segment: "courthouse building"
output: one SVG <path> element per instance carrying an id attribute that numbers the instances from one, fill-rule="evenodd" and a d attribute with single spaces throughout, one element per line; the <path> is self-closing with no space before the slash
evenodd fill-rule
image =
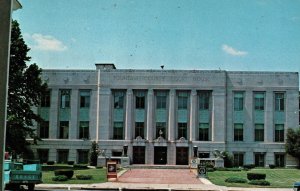
<path id="1" fill-rule="evenodd" d="M 296 160 L 285 153 L 285 141 L 287 128 L 299 128 L 299 78 L 297 72 L 248 72 L 216 70 L 146 70 L 116 69 L 114 64 L 96 64 L 96 70 L 43 70 L 42 79 L 48 83 L 49 91 L 43 98 L 41 104 L 37 111 L 46 122 L 37 127 L 37 133 L 44 140 L 32 146 L 36 155 L 40 157 L 42 161 L 54 161 L 61 163 L 72 161 L 79 163 L 87 163 L 89 150 L 93 141 L 97 142 L 102 153 L 108 157 L 122 156 L 124 145 L 128 146 L 128 154 L 131 164 L 152 164 L 187 165 L 189 160 L 193 155 L 193 146 L 198 148 L 198 157 L 204 158 L 213 157 L 214 150 L 227 151 L 233 155 L 236 167 L 245 164 L 254 164 L 258 166 L 266 166 L 272 164 L 279 166 L 290 166 L 297 164 Z"/>

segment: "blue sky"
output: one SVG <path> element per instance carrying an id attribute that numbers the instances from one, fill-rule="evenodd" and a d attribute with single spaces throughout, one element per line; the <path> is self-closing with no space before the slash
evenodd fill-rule
<path id="1" fill-rule="evenodd" d="M 300 0 L 148 0 L 34 0 L 19 0 L 24 8 L 13 12 L 13 18 L 19 21 L 22 32 L 26 42 L 31 48 L 30 54 L 32 61 L 37 63 L 41 68 L 50 69 L 95 69 L 95 63 L 114 63 L 118 69 L 159 69 L 161 64 L 167 69 L 203 69 L 208 70 L 220 69 L 232 71 L 246 70 L 255 71 L 291 71 L 300 72 Z"/>

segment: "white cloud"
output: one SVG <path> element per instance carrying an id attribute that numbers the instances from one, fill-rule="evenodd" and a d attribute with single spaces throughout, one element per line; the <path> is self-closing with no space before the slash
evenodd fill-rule
<path id="1" fill-rule="evenodd" d="M 223 44 L 222 47 L 222 49 L 224 52 L 233 56 L 243 56 L 248 54 L 248 52 L 244 51 L 237 50 L 232 47 L 229 46 L 225 44 Z"/>
<path id="2" fill-rule="evenodd" d="M 60 41 L 54 37 L 49 35 L 45 35 L 34 33 L 36 34 L 30 35 L 30 38 L 33 42 L 32 49 L 34 49 L 44 51 L 63 51 L 67 50 L 67 46 L 63 44 L 64 43 Z"/>

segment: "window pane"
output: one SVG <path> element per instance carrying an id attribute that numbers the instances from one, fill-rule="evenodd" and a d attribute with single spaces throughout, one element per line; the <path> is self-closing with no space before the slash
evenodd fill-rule
<path id="1" fill-rule="evenodd" d="M 275 124 L 275 142 L 284 142 L 284 125 L 282 124 Z"/>
<path id="2" fill-rule="evenodd" d="M 243 109 L 243 93 L 241 92 L 235 92 L 234 95 L 234 111 L 242 111 Z"/>
<path id="3" fill-rule="evenodd" d="M 254 100 L 255 110 L 264 110 L 264 93 L 260 92 L 261 93 L 255 93 L 254 96 Z"/>
<path id="4" fill-rule="evenodd" d="M 89 107 L 90 105 L 90 90 L 81 90 L 80 93 L 80 107 Z"/>
<path id="5" fill-rule="evenodd" d="M 135 138 L 138 137 L 144 138 L 144 123 L 142 122 L 136 122 L 135 125 Z"/>
<path id="6" fill-rule="evenodd" d="M 38 137 L 43 138 L 49 138 L 49 121 L 44 121 L 40 123 L 40 128 L 39 130 L 40 136 Z"/>
<path id="7" fill-rule="evenodd" d="M 284 93 L 275 93 L 275 110 L 278 111 L 284 111 L 285 104 L 284 101 Z"/>
<path id="8" fill-rule="evenodd" d="M 122 140 L 123 138 L 123 122 L 114 122 L 113 133 L 113 139 Z"/>
<path id="9" fill-rule="evenodd" d="M 166 109 L 167 95 L 168 94 L 164 91 L 157 91 L 156 98 L 156 108 L 159 109 Z"/>
<path id="10" fill-rule="evenodd" d="M 61 101 L 60 99 L 61 103 L 61 108 L 69 108 L 70 106 L 70 100 L 71 90 L 61 90 Z"/>
<path id="11" fill-rule="evenodd" d="M 199 109 L 202 110 L 208 110 L 209 108 L 210 96 L 210 92 L 202 91 L 203 92 L 199 92 Z"/>
<path id="12" fill-rule="evenodd" d="M 182 137 L 186 139 L 187 139 L 187 123 L 178 123 L 178 139 L 180 139 Z"/>
<path id="13" fill-rule="evenodd" d="M 42 95 L 41 98 L 41 105 L 40 103 L 41 107 L 50 107 L 50 95 L 51 93 L 49 89 L 48 91 L 44 92 L 46 93 Z"/>
<path id="14" fill-rule="evenodd" d="M 160 137 L 160 136 L 164 138 L 165 140 L 167 132 L 166 131 L 166 122 L 156 122 L 156 138 Z"/>
<path id="15" fill-rule="evenodd" d="M 178 109 L 187 109 L 188 107 L 188 93 L 186 92 L 179 92 L 178 95 Z"/>
<path id="16" fill-rule="evenodd" d="M 136 109 L 145 109 L 145 92 L 143 91 L 137 91 L 136 94 L 136 102 L 135 106 L 136 104 Z"/>
<path id="17" fill-rule="evenodd" d="M 69 131 L 69 121 L 60 121 L 60 125 L 59 138 L 62 139 L 68 139 Z"/>
<path id="18" fill-rule="evenodd" d="M 80 121 L 79 126 L 79 139 L 89 139 L 89 121 Z"/>
<path id="19" fill-rule="evenodd" d="M 114 93 L 114 108 L 118 109 L 122 109 L 124 106 L 124 99 L 125 93 L 122 91 L 117 91 L 115 92 Z"/>
<path id="20" fill-rule="evenodd" d="M 234 141 L 243 141 L 243 124 L 234 124 Z"/>
<path id="21" fill-rule="evenodd" d="M 244 164 L 244 154 L 242 153 L 236 153 L 233 155 L 234 159 L 234 166 L 237 167 L 245 165 Z"/>

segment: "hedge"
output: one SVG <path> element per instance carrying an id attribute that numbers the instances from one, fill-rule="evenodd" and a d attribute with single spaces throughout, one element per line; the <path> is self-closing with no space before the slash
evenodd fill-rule
<path id="1" fill-rule="evenodd" d="M 253 164 L 247 164 L 243 165 L 243 168 L 248 169 L 256 168 L 255 167 L 255 165 Z"/>
<path id="2" fill-rule="evenodd" d="M 248 181 L 246 179 L 238 177 L 230 177 L 226 179 L 225 182 L 234 183 L 245 183 Z"/>
<path id="3" fill-rule="evenodd" d="M 252 180 L 264 180 L 266 178 L 266 174 L 262 173 L 247 173 L 247 179 L 251 181 Z"/>
<path id="4" fill-rule="evenodd" d="M 68 179 L 68 177 L 64 175 L 60 175 L 53 177 L 52 180 L 55 181 L 67 181 Z"/>
<path id="5" fill-rule="evenodd" d="M 81 180 L 88 180 L 92 179 L 92 176 L 90 175 L 76 175 L 76 179 Z"/>
<path id="6" fill-rule="evenodd" d="M 265 180 L 252 180 L 248 183 L 254 185 L 269 186 L 270 184 L 271 183 Z"/>
<path id="7" fill-rule="evenodd" d="M 68 161 L 67 164 L 70 165 L 74 165 L 74 161 Z"/>
<path id="8" fill-rule="evenodd" d="M 54 165 L 56 163 L 53 161 L 49 161 L 48 160 L 47 165 Z"/>
<path id="9" fill-rule="evenodd" d="M 55 176 L 64 175 L 69 179 L 71 179 L 74 174 L 74 170 L 64 169 L 59 169 L 54 171 Z"/>
<path id="10" fill-rule="evenodd" d="M 88 165 L 84 164 L 74 164 L 73 167 L 75 169 L 87 169 L 88 167 Z"/>

